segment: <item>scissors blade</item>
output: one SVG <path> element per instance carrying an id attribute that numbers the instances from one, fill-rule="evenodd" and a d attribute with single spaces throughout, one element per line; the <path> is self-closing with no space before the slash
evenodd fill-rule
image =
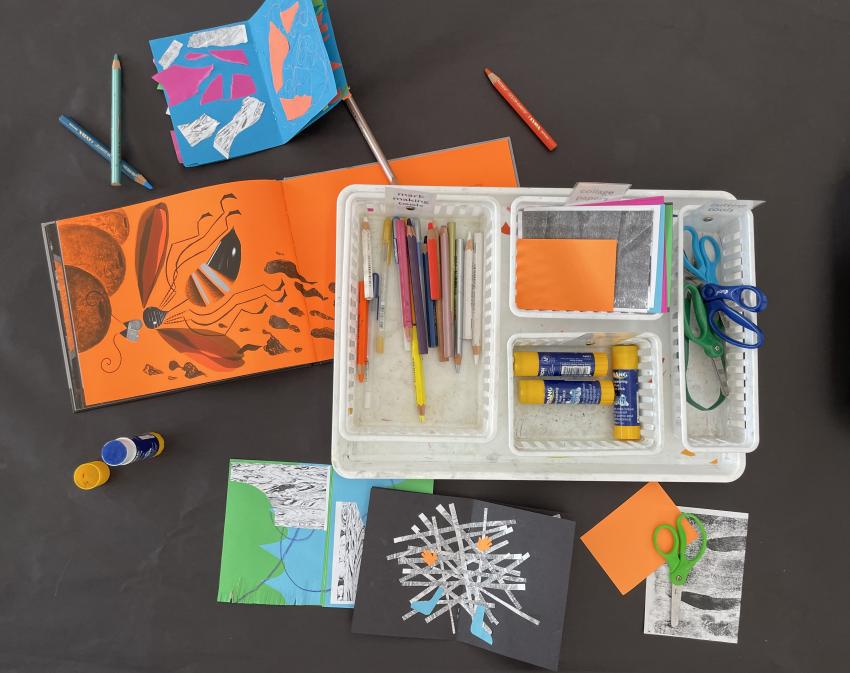
<path id="1" fill-rule="evenodd" d="M 670 624 L 672 628 L 677 628 L 679 624 L 680 609 L 682 592 L 682 585 L 672 584 L 671 587 L 671 601 Z"/>
<path id="2" fill-rule="evenodd" d="M 710 358 L 713 365 L 719 382 L 720 390 L 724 397 L 728 397 L 729 393 L 728 382 L 726 373 L 722 363 L 721 358 Z"/>

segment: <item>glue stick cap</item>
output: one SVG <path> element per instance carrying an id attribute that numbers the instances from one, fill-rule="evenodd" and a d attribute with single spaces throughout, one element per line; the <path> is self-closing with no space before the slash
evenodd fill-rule
<path id="1" fill-rule="evenodd" d="M 514 354 L 514 375 L 520 377 L 534 377 L 538 376 L 539 370 L 539 356 L 537 352 L 516 351 Z"/>
<path id="2" fill-rule="evenodd" d="M 121 466 L 133 461 L 136 451 L 135 445 L 129 438 L 123 437 L 108 441 L 102 448 L 101 455 L 103 461 L 110 466 Z"/>
<path id="3" fill-rule="evenodd" d="M 90 490 L 102 485 L 108 481 L 110 475 L 110 471 L 108 465 L 101 461 L 92 461 L 80 465 L 76 468 L 73 474 L 73 479 L 76 486 L 83 490 Z"/>
<path id="4" fill-rule="evenodd" d="M 638 349 L 636 345 L 632 344 L 612 346 L 612 369 L 638 369 Z"/>
<path id="5" fill-rule="evenodd" d="M 600 388 L 600 405 L 612 405 L 615 397 L 615 392 L 613 382 L 609 380 L 599 380 Z"/>
<path id="6" fill-rule="evenodd" d="M 545 400 L 545 385 L 543 380 L 536 379 L 534 380 L 526 380 L 518 381 L 518 396 L 520 404 L 543 404 Z M 515 352 L 515 357 L 521 354 Z M 532 354 L 536 357 L 536 352 Z"/>

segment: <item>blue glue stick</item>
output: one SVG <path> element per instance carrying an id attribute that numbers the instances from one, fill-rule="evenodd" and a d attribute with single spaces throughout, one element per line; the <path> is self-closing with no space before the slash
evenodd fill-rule
<path id="1" fill-rule="evenodd" d="M 636 345 L 621 345 L 612 347 L 612 376 L 615 390 L 614 413 L 614 439 L 632 441 L 641 439 L 641 430 L 638 413 L 638 350 Z"/>
<path id="2" fill-rule="evenodd" d="M 601 377 L 608 373 L 608 357 L 606 353 L 600 352 L 534 352 L 516 351 L 514 355 L 514 375 L 520 377 L 537 377 L 590 376 Z"/>
<path id="3" fill-rule="evenodd" d="M 112 467 L 120 466 L 155 457 L 161 454 L 165 446 L 164 438 L 158 433 L 152 432 L 144 435 L 129 437 L 120 437 L 106 443 L 102 448 L 101 455 L 103 462 Z"/>
<path id="4" fill-rule="evenodd" d="M 614 388 L 612 382 L 607 380 L 594 381 L 574 381 L 551 379 L 518 380 L 518 392 L 519 402 L 523 404 L 577 404 L 612 405 L 614 398 Z"/>

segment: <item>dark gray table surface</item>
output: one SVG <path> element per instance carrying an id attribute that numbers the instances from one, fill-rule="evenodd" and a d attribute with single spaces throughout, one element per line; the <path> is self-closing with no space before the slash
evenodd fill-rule
<path id="1" fill-rule="evenodd" d="M 626 182 L 645 188 L 718 189 L 768 201 L 756 213 L 757 280 L 771 298 L 762 322 L 768 341 L 760 355 L 761 444 L 740 480 L 729 485 L 666 484 L 675 501 L 693 506 L 750 512 L 740 642 L 733 646 L 642 635 L 644 590 L 621 598 L 581 544 L 576 546 L 561 663 L 563 670 L 622 671 L 846 671 L 850 638 L 847 517 L 850 456 L 850 353 L 847 342 L 850 287 L 850 7 L 843 1 L 788 0 L 484 2 L 331 0 L 332 15 L 350 82 L 388 156 L 399 156 L 511 135 L 523 186 L 569 187 L 579 180 Z M 38 223 L 143 200 L 151 195 L 135 186 L 108 187 L 108 166 L 59 127 L 57 115 L 68 113 L 101 138 L 108 139 L 110 55 L 118 50 L 124 63 L 126 156 L 156 184 L 154 197 L 235 179 L 281 177 L 369 162 L 372 158 L 345 109 L 336 110 L 285 146 L 231 162 L 185 170 L 174 161 L 162 94 L 154 89 L 147 39 L 246 18 L 256 3 L 203 0 L 127 2 L 2 0 L 0 91 L 0 232 L 0 670 L 106 672 L 347 670 L 416 672 L 526 670 L 526 666 L 460 644 L 353 636 L 349 610 L 226 605 L 215 602 L 229 457 L 329 462 L 332 367 L 323 364 L 78 414 L 70 410 Z M 581 534 L 637 488 L 630 483 L 439 482 L 436 491 L 569 512 Z M 107 490 L 85 494 L 72 486 L 70 471 L 109 438 L 152 427 L 167 435 L 168 455 L 127 471 Z M 549 154 L 497 96 L 480 72 L 486 64 L 502 75 L 561 144 Z"/>

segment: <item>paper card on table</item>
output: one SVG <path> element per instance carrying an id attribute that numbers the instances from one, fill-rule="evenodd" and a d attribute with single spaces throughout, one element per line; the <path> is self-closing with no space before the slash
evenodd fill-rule
<path id="1" fill-rule="evenodd" d="M 707 537 L 707 548 L 704 555 L 691 571 L 682 592 L 678 627 L 674 628 L 670 625 L 670 604 L 671 588 L 666 565 L 659 568 L 647 578 L 645 602 L 644 633 L 722 642 L 737 643 L 740 618 L 745 555 L 748 529 L 748 514 L 686 507 L 682 506 L 679 510 L 697 515 L 704 525 Z M 694 542 L 688 550 L 688 556 L 692 557 L 698 552 L 698 543 Z"/>
<path id="2" fill-rule="evenodd" d="M 656 482 L 648 483 L 593 528 L 581 537 L 582 541 L 621 593 L 625 595 L 664 563 L 664 559 L 655 551 L 652 540 L 653 531 L 659 524 L 669 524 L 674 527 L 680 511 L 660 485 Z M 669 549 L 672 543 L 669 533 L 658 536 L 658 544 L 664 549 Z M 689 542 L 697 538 L 696 531 L 687 523 L 687 538 Z"/>
<path id="3" fill-rule="evenodd" d="M 535 310 L 588 311 L 612 311 L 614 303 L 617 240 L 555 239 L 521 239 L 516 242 L 516 306 L 522 309 Z"/>
<path id="4" fill-rule="evenodd" d="M 248 154 L 285 143 L 340 99 L 340 85 L 347 90 L 326 4 L 319 0 L 266 0 L 252 17 L 246 21 L 216 28 L 151 40 L 150 45 L 158 72 L 154 77 L 164 88 L 175 129 L 191 124 L 205 114 L 222 124 L 214 138 L 191 145 L 178 133 L 179 153 L 185 165 L 194 166 Z M 257 101 L 246 111 L 246 101 Z"/>
<path id="5" fill-rule="evenodd" d="M 386 178 L 377 164 L 364 165 L 287 179 L 230 182 L 107 211 L 44 224 L 68 380 L 75 410 L 291 367 L 333 359 L 336 226 L 336 200 L 340 190 L 352 184 L 384 184 Z M 509 139 L 503 139 L 391 161 L 395 174 L 407 184 L 516 187 L 517 181 Z M 194 142 L 213 133 L 217 121 L 208 117 L 175 133 Z"/>
<path id="6" fill-rule="evenodd" d="M 572 521 L 522 509 L 463 498 L 373 489 L 369 505 L 369 517 L 360 570 L 352 631 L 356 633 L 432 639 L 453 639 L 499 654 L 557 671 L 562 640 L 575 526 Z"/>
<path id="7" fill-rule="evenodd" d="M 429 493 L 433 490 L 433 480 L 347 479 L 337 474 L 329 465 L 234 459 L 230 460 L 218 595 L 218 602 L 278 605 L 318 605 L 326 607 L 354 607 L 370 491 L 374 487 Z"/>

